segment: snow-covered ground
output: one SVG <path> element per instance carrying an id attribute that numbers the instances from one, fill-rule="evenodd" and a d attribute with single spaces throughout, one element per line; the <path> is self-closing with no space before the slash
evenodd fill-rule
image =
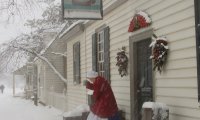
<path id="1" fill-rule="evenodd" d="M 7 89 L 9 88 L 5 89 L 4 94 L 0 93 L 0 120 L 61 120 L 63 119 L 62 114 L 64 114 L 60 111 L 51 107 L 45 107 L 41 105 L 37 106 L 34 106 L 33 101 L 24 99 L 19 97 L 12 97 L 12 89 Z M 19 93 L 19 90 L 16 91 Z"/>

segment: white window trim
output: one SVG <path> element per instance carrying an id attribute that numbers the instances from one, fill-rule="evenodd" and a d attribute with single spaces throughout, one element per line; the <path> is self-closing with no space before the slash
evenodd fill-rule
<path id="1" fill-rule="evenodd" d="M 98 69 L 98 73 L 103 76 L 105 71 L 104 70 L 103 65 L 101 70 L 101 65 L 99 64 L 104 64 L 104 35 L 104 31 L 102 30 L 98 32 L 97 35 L 98 36 L 97 39 L 97 61 Z M 103 39 L 99 41 L 100 37 L 100 33 L 103 37 L 103 38 L 100 39 Z M 102 43 L 103 47 L 100 51 L 99 45 L 100 47 Z M 99 57 L 99 53 L 101 53 L 101 57 Z M 100 58 L 102 59 L 99 59 Z"/>

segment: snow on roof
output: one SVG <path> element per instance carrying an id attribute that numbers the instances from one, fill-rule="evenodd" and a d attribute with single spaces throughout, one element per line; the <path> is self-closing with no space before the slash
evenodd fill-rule
<path id="1" fill-rule="evenodd" d="M 24 74 L 26 70 L 26 65 L 28 64 L 25 64 L 25 65 L 19 68 L 12 73 L 14 74 Z"/>
<path id="2" fill-rule="evenodd" d="M 43 54 L 51 45 L 56 39 L 58 36 L 57 34 L 52 40 L 51 38 L 51 40 L 47 45 L 40 53 L 41 54 Z M 58 32 L 59 33 L 61 30 Z"/>
<path id="3" fill-rule="evenodd" d="M 64 28 L 64 25 L 61 30 L 60 29 L 58 33 L 47 45 L 40 53 L 40 54 L 44 54 L 46 51 L 58 37 L 60 38 L 67 33 L 77 25 L 81 23 L 84 23 L 85 20 L 79 20 L 75 22 L 71 25 L 65 30 L 61 33 L 61 32 Z"/>
<path id="4" fill-rule="evenodd" d="M 59 38 L 63 37 L 66 33 L 67 33 L 77 25 L 81 23 L 84 23 L 86 21 L 84 20 L 79 20 L 75 22 L 71 25 L 59 35 Z"/>

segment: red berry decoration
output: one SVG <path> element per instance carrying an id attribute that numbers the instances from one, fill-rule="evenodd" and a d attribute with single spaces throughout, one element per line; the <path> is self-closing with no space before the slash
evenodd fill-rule
<path id="1" fill-rule="evenodd" d="M 120 52 L 118 52 L 116 57 L 117 61 L 116 66 L 118 66 L 118 69 L 119 73 L 121 76 L 122 77 L 127 75 L 127 71 L 128 61 L 128 57 L 126 56 L 125 47 L 122 47 L 122 49 L 120 49 Z"/>
<path id="2" fill-rule="evenodd" d="M 129 27 L 128 32 L 132 32 L 138 30 L 138 29 L 146 27 L 150 25 L 151 24 L 151 20 L 149 16 L 144 12 L 141 11 L 137 13 L 133 18 L 130 23 Z"/>
<path id="3" fill-rule="evenodd" d="M 163 37 L 159 37 L 155 39 L 150 45 L 150 46 L 152 49 L 152 56 L 151 54 L 150 59 L 152 59 L 154 63 L 153 71 L 154 70 L 156 70 L 157 69 L 161 74 L 163 66 L 166 61 L 167 57 L 168 49 L 167 43 L 168 45 L 167 39 Z"/>

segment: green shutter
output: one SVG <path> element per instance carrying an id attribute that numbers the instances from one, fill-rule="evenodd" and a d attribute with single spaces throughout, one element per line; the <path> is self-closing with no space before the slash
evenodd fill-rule
<path id="1" fill-rule="evenodd" d="M 94 33 L 92 36 L 92 69 L 93 71 L 97 71 L 97 33 Z M 92 106 L 94 102 L 93 97 L 93 95 L 88 95 L 88 105 L 91 106 Z"/>
<path id="2" fill-rule="evenodd" d="M 196 47 L 197 61 L 197 77 L 198 77 L 197 81 L 198 85 L 197 83 L 198 89 L 198 102 L 200 102 L 200 1 L 198 0 L 194 0 L 195 12 L 195 21 L 196 35 Z"/>
<path id="3" fill-rule="evenodd" d="M 104 75 L 105 79 L 108 79 L 106 80 L 110 81 L 110 54 L 109 56 L 110 50 L 109 52 L 110 48 L 110 41 L 109 36 L 110 38 L 109 31 L 109 27 L 105 27 L 107 28 L 104 28 L 104 71 L 105 71 Z"/>
<path id="4" fill-rule="evenodd" d="M 93 71 L 97 71 L 97 35 L 95 32 L 92 36 L 92 69 Z"/>
<path id="5" fill-rule="evenodd" d="M 80 82 L 80 42 L 78 42 L 74 44 L 73 47 L 73 68 L 74 82 L 75 84 L 79 84 Z"/>

